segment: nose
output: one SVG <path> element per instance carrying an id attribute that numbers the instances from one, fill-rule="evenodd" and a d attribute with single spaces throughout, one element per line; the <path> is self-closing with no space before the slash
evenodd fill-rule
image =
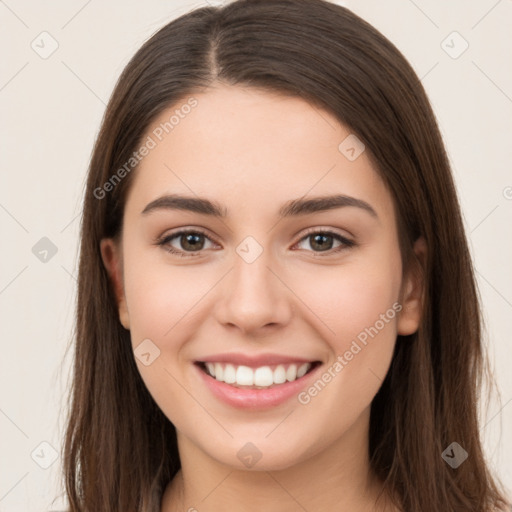
<path id="1" fill-rule="evenodd" d="M 279 274 L 279 266 L 274 263 L 268 251 L 264 251 L 255 261 L 249 262 L 242 257 L 235 253 L 233 267 L 225 278 L 219 294 L 220 298 L 216 306 L 216 313 L 217 319 L 221 324 L 230 328 L 238 328 L 242 334 L 256 336 L 264 333 L 268 334 L 268 329 L 272 328 L 277 329 L 281 328 L 290 321 L 292 311 L 291 300 L 293 295 Z"/>

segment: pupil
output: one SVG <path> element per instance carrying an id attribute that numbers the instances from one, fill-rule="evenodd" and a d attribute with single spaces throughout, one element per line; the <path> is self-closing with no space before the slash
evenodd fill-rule
<path id="1" fill-rule="evenodd" d="M 184 245 L 184 249 L 188 245 L 190 249 L 195 250 L 197 250 L 197 244 L 198 240 L 201 235 L 195 234 L 188 234 L 184 236 L 186 241 Z"/>
<path id="2" fill-rule="evenodd" d="M 330 248 L 325 246 L 327 245 L 321 242 L 319 242 L 320 239 L 324 239 L 323 240 L 332 238 L 332 237 L 324 235 L 318 234 L 320 235 L 315 235 L 313 236 L 314 242 L 316 245 L 318 242 L 320 250 L 327 250 Z"/>

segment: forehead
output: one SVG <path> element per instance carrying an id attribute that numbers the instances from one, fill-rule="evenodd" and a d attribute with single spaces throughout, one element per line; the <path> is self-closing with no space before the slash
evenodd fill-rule
<path id="1" fill-rule="evenodd" d="M 128 198 L 128 203 L 134 203 L 140 211 L 148 202 L 165 193 L 183 193 L 214 198 L 227 205 L 230 212 L 229 202 L 239 210 L 245 205 L 261 209 L 267 205 L 274 205 L 276 211 L 284 201 L 307 195 L 348 194 L 377 204 L 375 208 L 385 214 L 392 206 L 391 197 L 364 151 L 355 159 L 349 159 L 344 152 L 344 141 L 352 141 L 354 135 L 331 114 L 312 105 L 302 99 L 257 89 L 234 86 L 219 86 L 201 93 L 187 96 L 164 111 L 154 120 L 143 138 L 151 148 L 141 160 L 136 170 Z"/>

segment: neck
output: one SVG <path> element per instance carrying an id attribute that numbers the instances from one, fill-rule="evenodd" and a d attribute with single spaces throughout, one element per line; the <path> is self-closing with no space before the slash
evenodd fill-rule
<path id="1" fill-rule="evenodd" d="M 241 470 L 224 465 L 206 455 L 202 450 L 182 435 L 178 434 L 178 443 L 182 468 L 166 489 L 162 501 L 161 512 L 189 511 L 214 512 L 229 510 L 237 510 L 241 512 L 254 512 L 262 510 L 269 512 L 290 512 L 300 510 L 311 512 L 330 510 L 346 510 L 352 512 L 373 512 L 386 509 L 376 507 L 376 500 L 382 489 L 382 484 L 372 475 L 369 464 L 368 445 L 369 410 L 361 416 L 341 438 L 330 444 L 328 448 L 284 469 L 276 470 Z M 384 497 L 380 501 L 383 505 L 389 501 Z"/>

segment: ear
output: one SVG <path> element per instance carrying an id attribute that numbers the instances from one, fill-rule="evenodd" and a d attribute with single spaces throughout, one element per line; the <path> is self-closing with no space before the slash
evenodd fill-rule
<path id="1" fill-rule="evenodd" d="M 427 255 L 427 246 L 424 238 L 419 236 L 414 245 L 413 250 L 416 257 L 410 262 L 410 266 L 402 284 L 400 303 L 403 306 L 398 317 L 397 329 L 398 335 L 409 335 L 414 333 L 418 330 L 421 320 L 424 302 L 425 282 L 424 278 Z"/>
<path id="2" fill-rule="evenodd" d="M 129 330 L 129 315 L 124 290 L 122 264 L 122 251 L 119 243 L 110 238 L 101 239 L 100 247 L 103 263 L 111 280 L 114 289 L 119 313 L 119 318 L 121 323 L 125 329 Z"/>

